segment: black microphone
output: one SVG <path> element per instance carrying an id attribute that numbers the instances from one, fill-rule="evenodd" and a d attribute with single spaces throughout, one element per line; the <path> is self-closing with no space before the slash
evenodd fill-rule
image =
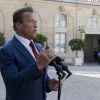
<path id="1" fill-rule="evenodd" d="M 62 67 L 62 70 L 66 71 L 68 74 L 66 77 L 67 79 L 71 74 L 72 76 L 72 72 L 67 68 L 69 67 L 65 65 L 62 61 L 65 61 L 63 59 L 58 56 L 55 58 L 56 63 Z"/>
<path id="2" fill-rule="evenodd" d="M 57 74 L 59 74 L 61 77 L 62 80 L 66 75 L 67 74 L 63 71 L 61 66 L 57 64 L 56 63 L 53 59 L 49 64 L 50 66 L 54 66 L 55 70 L 56 68 Z"/>
<path id="3" fill-rule="evenodd" d="M 62 73 L 64 78 L 65 74 L 66 75 L 63 71 L 63 70 L 67 72 L 69 74 L 65 77 L 68 78 L 71 74 L 72 76 L 72 74 L 68 68 L 69 67 L 65 65 L 62 61 L 65 61 L 63 59 L 58 56 L 56 58 L 51 61 L 49 65 L 54 66 L 57 71 Z M 49 48 L 48 44 L 45 48 L 45 49 L 49 49 Z"/>
<path id="4" fill-rule="evenodd" d="M 63 72 L 62 67 L 55 62 L 55 59 L 53 59 L 49 64 L 50 66 L 54 66 L 55 70 L 56 68 L 57 74 L 60 74 L 61 75 L 61 79 L 63 79 L 66 75 L 64 71 Z M 49 49 L 49 46 L 47 46 L 46 45 L 45 50 Z"/>

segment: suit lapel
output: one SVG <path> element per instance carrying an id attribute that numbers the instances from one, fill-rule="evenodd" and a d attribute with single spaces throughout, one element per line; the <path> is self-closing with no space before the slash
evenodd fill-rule
<path id="1" fill-rule="evenodd" d="M 14 45 L 18 51 L 24 55 L 28 60 L 33 62 L 34 61 L 35 61 L 34 57 L 33 57 L 22 43 L 14 36 L 13 40 L 12 40 Z"/>

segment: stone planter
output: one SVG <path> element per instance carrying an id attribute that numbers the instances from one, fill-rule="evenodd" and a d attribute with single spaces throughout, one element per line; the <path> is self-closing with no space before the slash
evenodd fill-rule
<path id="1" fill-rule="evenodd" d="M 77 57 L 79 58 L 75 58 L 74 61 L 74 65 L 83 65 L 83 57 Z"/>

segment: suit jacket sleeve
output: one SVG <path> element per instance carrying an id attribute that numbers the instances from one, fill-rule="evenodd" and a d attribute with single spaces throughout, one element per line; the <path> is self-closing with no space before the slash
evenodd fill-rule
<path id="1" fill-rule="evenodd" d="M 40 71 L 39 71 L 35 62 L 31 63 L 32 64 L 27 65 L 27 67 L 20 71 L 19 72 L 17 68 L 18 68 L 13 59 L 9 54 L 3 47 L 0 51 L 0 61 L 1 69 L 1 73 L 6 84 L 7 85 L 9 86 L 7 87 L 13 88 L 17 88 L 21 86 L 21 83 L 23 87 L 24 86 L 28 84 L 29 83 L 31 83 L 28 81 L 32 81 L 36 80 L 41 77 Z"/>

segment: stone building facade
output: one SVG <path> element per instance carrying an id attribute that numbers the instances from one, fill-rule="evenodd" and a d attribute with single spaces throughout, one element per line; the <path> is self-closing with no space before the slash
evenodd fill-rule
<path id="1" fill-rule="evenodd" d="M 79 53 L 79 57 L 84 57 L 84 61 L 87 62 L 92 62 L 94 61 L 94 57 L 93 54 L 95 49 L 100 50 L 100 1 L 98 0 L 55 0 L 0 0 L 0 31 L 4 33 L 6 38 L 6 41 L 8 41 L 12 38 L 15 33 L 13 30 L 12 16 L 14 11 L 17 9 L 22 8 L 27 6 L 31 6 L 35 10 L 35 14 L 37 18 L 38 22 L 38 33 L 40 33 L 46 35 L 48 38 L 48 43 L 51 48 L 53 48 L 58 55 L 65 59 L 66 62 L 71 63 L 72 63 L 73 60 L 72 60 L 75 56 L 75 52 L 72 52 L 69 46 L 68 45 L 69 40 L 73 38 L 81 38 L 85 40 L 86 41 L 86 45 L 84 55 L 82 51 L 80 52 Z"/>

